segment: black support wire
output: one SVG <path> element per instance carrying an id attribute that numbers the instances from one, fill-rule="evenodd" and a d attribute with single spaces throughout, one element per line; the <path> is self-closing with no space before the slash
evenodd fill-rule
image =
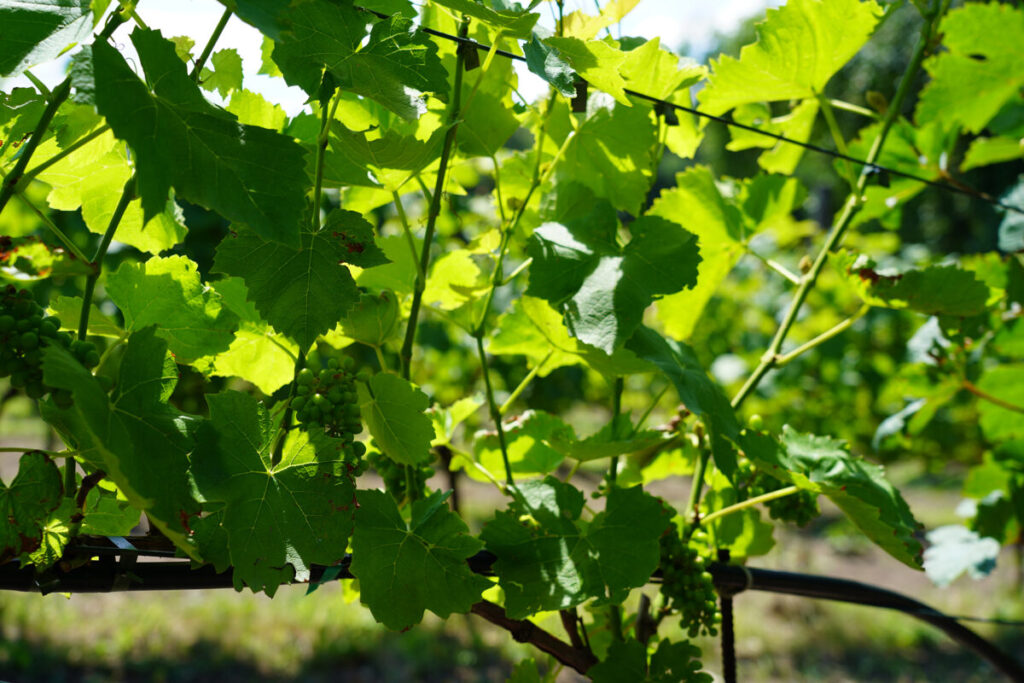
<path id="1" fill-rule="evenodd" d="M 1024 683 L 1024 664 L 959 622 L 961 618 L 946 615 L 917 600 L 893 591 L 846 579 L 761 569 L 714 562 L 710 567 L 716 588 L 722 595 L 734 596 L 746 590 L 753 590 L 830 600 L 899 611 L 935 626 L 960 645 L 974 652 L 1013 681 Z M 219 574 L 210 564 L 192 568 L 188 560 L 124 562 L 115 549 L 108 548 L 98 558 L 81 567 L 65 570 L 57 566 L 43 573 L 36 573 L 32 567 L 21 567 L 15 562 L 0 564 L 0 590 L 43 593 L 87 593 L 133 591 L 155 591 L 230 588 L 235 586 L 231 569 Z M 354 578 L 350 571 L 351 556 L 347 556 L 335 567 L 312 566 L 310 572 L 310 583 L 318 583 L 325 578 L 349 579 Z M 477 574 L 491 575 L 496 556 L 486 551 L 482 551 L 467 560 L 470 569 Z M 148 551 L 140 549 L 132 557 L 145 557 Z M 656 573 L 652 580 L 660 581 L 660 573 Z"/>
<path id="2" fill-rule="evenodd" d="M 1009 204 L 976 189 L 932 179 L 847 155 L 835 150 L 805 141 L 798 140 L 753 126 L 737 122 L 728 118 L 625 88 L 624 93 L 656 105 L 664 109 L 668 108 L 684 112 L 734 128 L 743 130 L 781 142 L 790 144 L 840 160 L 855 164 L 872 173 L 886 174 L 918 182 L 943 190 L 976 198 L 988 203 L 1002 210 L 1024 215 L 1024 208 Z M 419 30 L 429 35 L 481 51 L 488 52 L 492 50 L 492 46 L 420 25 Z M 515 61 L 526 62 L 526 57 L 501 49 L 493 49 L 496 55 Z M 381 19 L 390 19 L 392 15 L 360 8 Z"/>

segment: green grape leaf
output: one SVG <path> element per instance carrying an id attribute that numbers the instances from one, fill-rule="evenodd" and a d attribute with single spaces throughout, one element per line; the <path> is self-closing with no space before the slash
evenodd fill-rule
<path id="1" fill-rule="evenodd" d="M 847 516 L 864 534 L 892 556 L 914 569 L 921 569 L 921 546 L 914 535 L 919 526 L 901 495 L 885 478 L 883 468 L 850 455 L 846 443 L 832 438 L 799 433 L 786 426 L 779 441 L 767 434 L 745 431 L 737 441 L 749 459 L 774 477 L 809 491 L 825 495 L 844 512 Z"/>
<path id="2" fill-rule="evenodd" d="M 48 313 L 59 318 L 62 322 L 61 329 L 77 332 L 82 305 L 82 297 L 56 296 L 49 302 Z M 88 332 L 89 336 L 99 336 L 116 339 L 121 337 L 124 332 L 111 317 L 104 314 L 92 303 Z"/>
<path id="3" fill-rule="evenodd" d="M 42 452 L 28 452 L 20 458 L 17 473 L 9 484 L 0 480 L 0 512 L 5 522 L 0 530 L 0 559 L 6 561 L 13 557 L 38 550 L 42 542 L 43 528 L 52 512 L 60 505 L 63 492 L 61 473 L 55 464 Z"/>
<path id="4" fill-rule="evenodd" d="M 631 223 L 633 239 L 621 250 L 608 236 L 587 235 L 585 230 L 548 222 L 535 230 L 527 249 L 532 259 L 528 295 L 541 297 L 562 308 L 570 332 L 581 341 L 610 354 L 630 337 L 641 323 L 643 312 L 658 295 L 670 294 L 696 285 L 697 265 L 700 259 L 693 235 L 677 225 L 659 217 L 645 216 Z"/>
<path id="5" fill-rule="evenodd" d="M 111 188 L 122 188 L 133 173 L 124 144 L 117 142 L 112 133 L 105 133 L 43 171 L 36 178 L 52 186 L 46 201 L 53 210 L 74 211 L 81 208 L 83 221 L 92 233 L 102 234 L 106 231 L 120 199 L 120 193 Z M 183 241 L 187 232 L 182 213 L 173 199 L 167 199 L 161 211 L 149 217 L 144 216 L 141 200 L 135 199 L 130 202 L 117 227 L 116 240 L 153 254 L 169 249 Z"/>
<path id="6" fill-rule="evenodd" d="M 518 39 L 525 39 L 531 36 L 533 27 L 540 15 L 523 11 L 507 10 L 494 10 L 473 0 L 435 0 L 435 4 L 443 6 L 449 9 L 477 19 L 493 28 L 501 30 L 503 36 Z"/>
<path id="7" fill-rule="evenodd" d="M 564 449 L 577 440 L 574 429 L 558 417 L 542 411 L 528 410 L 503 422 L 503 425 L 509 462 L 516 480 L 545 475 L 556 470 L 565 458 Z M 481 431 L 476 434 L 473 445 L 474 455 L 484 468 L 492 472 L 505 472 L 497 431 Z"/>
<path id="8" fill-rule="evenodd" d="M 714 547 L 728 549 L 731 560 L 741 562 L 745 558 L 764 555 L 771 551 L 775 544 L 773 536 L 774 526 L 770 521 L 763 521 L 761 511 L 753 508 L 747 508 L 728 515 L 707 527 Z M 740 501 L 737 491 L 722 473 L 714 471 L 710 475 L 710 485 L 702 500 L 702 504 L 708 511 L 721 510 Z"/>
<path id="9" fill-rule="evenodd" d="M 470 251 L 466 249 L 457 249 L 444 254 L 432 264 L 423 295 L 423 302 L 429 304 L 437 304 L 440 309 L 448 311 L 456 309 L 468 303 L 478 300 L 489 287 L 489 283 L 474 260 Z"/>
<path id="10" fill-rule="evenodd" d="M 739 435 L 740 427 L 730 402 L 721 388 L 708 375 L 699 362 L 692 348 L 683 343 L 665 339 L 652 330 L 641 326 L 625 346 L 641 358 L 652 363 L 674 384 L 680 400 L 686 408 L 702 420 L 710 435 L 712 451 L 717 466 L 730 480 L 736 468 L 736 454 L 726 439 L 734 441 Z"/>
<path id="11" fill-rule="evenodd" d="M 393 291 L 385 290 L 377 294 L 368 293 L 361 295 L 359 300 L 341 322 L 343 335 L 366 345 L 381 347 L 391 337 L 398 328 L 400 314 L 398 298 Z"/>
<path id="12" fill-rule="evenodd" d="M 190 538 L 189 520 L 198 514 L 198 502 L 193 498 L 187 476 L 187 455 L 192 448 L 195 419 L 171 408 L 167 402 L 177 382 L 177 369 L 165 343 L 151 327 L 131 334 L 119 367 L 114 395 L 109 398 L 93 375 L 62 348 L 50 345 L 44 353 L 43 366 L 44 380 L 48 385 L 71 391 L 74 402 L 70 409 L 58 409 L 49 402 L 41 404 L 44 419 L 54 427 L 65 442 L 91 466 L 104 472 L 134 507 L 146 513 L 151 522 L 179 547 L 189 553 L 194 553 Z"/>
<path id="13" fill-rule="evenodd" d="M 543 42 L 538 32 L 534 32 L 533 37 L 523 47 L 528 69 L 533 73 L 552 85 L 563 96 L 572 97 L 576 94 L 575 83 L 575 73 L 572 68 L 560 55 L 557 49 Z"/>
<path id="14" fill-rule="evenodd" d="M 324 227 L 318 232 L 304 231 L 301 236 L 303 246 L 298 250 L 264 239 L 244 228 L 226 238 L 217 249 L 215 270 L 243 278 L 249 292 L 249 296 L 264 319 L 277 330 L 297 341 L 302 349 L 310 348 L 318 336 L 332 329 L 358 300 L 358 291 L 346 263 L 362 266 L 377 265 L 386 259 L 374 242 L 370 225 L 359 215 L 353 212 L 338 210 L 329 215 Z"/>
<path id="15" fill-rule="evenodd" d="M 231 115 L 209 104 L 187 73 L 172 44 L 157 31 L 135 30 L 131 37 L 153 92 L 138 78 L 117 50 L 102 41 L 92 45 L 96 82 L 96 104 L 116 135 L 130 144 L 135 155 L 137 186 L 146 219 L 164 211 L 169 189 L 173 186 L 179 197 L 214 210 L 231 221 L 247 224 L 262 237 L 291 245 L 299 243 L 298 229 L 304 212 L 306 187 L 304 150 L 290 138 L 256 126 L 241 125 Z"/>
<path id="16" fill-rule="evenodd" d="M 60 560 L 70 538 L 70 521 L 72 516 L 78 512 L 73 499 L 69 498 L 62 498 L 57 508 L 46 517 L 37 541 L 38 545 L 33 551 L 22 554 L 21 559 L 22 563 L 32 563 L 38 572 L 50 568 Z"/>
<path id="17" fill-rule="evenodd" d="M 843 251 L 834 257 L 834 265 L 846 278 L 865 302 L 872 305 L 896 309 L 907 309 L 928 315 L 944 315 L 967 317 L 980 314 L 985 310 L 990 293 L 989 288 L 975 277 L 974 273 L 952 265 L 910 270 L 893 275 L 878 273 L 875 262 L 863 255 L 859 256 Z"/>
<path id="18" fill-rule="evenodd" d="M 434 430 L 434 436 L 430 446 L 449 445 L 454 437 L 456 428 L 475 413 L 483 404 L 483 400 L 478 396 L 469 396 L 460 399 L 447 408 L 442 408 L 438 405 L 432 406 L 429 412 Z"/>
<path id="19" fill-rule="evenodd" d="M 794 106 L 786 115 L 772 118 L 769 106 L 761 103 L 741 105 L 733 112 L 733 119 L 738 122 L 771 133 L 802 142 L 808 141 L 812 133 L 819 107 L 817 100 L 807 99 Z M 803 155 L 804 149 L 800 146 L 778 140 L 747 130 L 730 126 L 731 141 L 725 146 L 728 150 L 735 151 L 756 147 L 769 148 L 757 158 L 759 166 L 767 172 L 787 175 L 792 174 Z"/>
<path id="20" fill-rule="evenodd" d="M 1021 159 L 1024 155 L 1024 148 L 1021 144 L 1020 139 L 1011 137 L 998 136 L 996 137 L 980 137 L 973 140 L 965 153 L 964 158 L 960 165 L 961 172 L 963 172 L 993 164 Z"/>
<path id="21" fill-rule="evenodd" d="M 385 373 L 374 375 L 368 383 L 358 383 L 357 388 L 362 416 L 371 434 L 382 452 L 397 463 L 408 465 L 416 465 L 430 460 L 430 446 L 434 433 L 431 419 L 425 412 L 429 406 L 429 399 L 418 387 L 396 375 Z"/>
<path id="22" fill-rule="evenodd" d="M 313 0 L 293 6 L 288 13 L 289 32 L 274 44 L 273 58 L 289 84 L 299 86 L 312 96 L 316 96 L 320 88 L 324 69 L 333 77 L 334 85 L 348 91 L 374 100 L 406 119 L 415 119 L 424 109 L 422 97 L 415 93 L 447 91 L 447 74 L 438 57 L 436 45 L 417 30 L 412 30 L 412 19 L 398 15 L 374 23 L 376 17 L 352 6 L 351 0 L 339 3 Z M 374 24 L 364 45 L 368 23 Z"/>
<path id="23" fill-rule="evenodd" d="M 928 59 L 923 65 L 932 78 L 921 93 L 916 112 L 917 123 L 941 122 L 948 126 L 961 126 L 971 133 L 980 133 L 1006 103 L 1017 96 L 1024 85 L 1024 57 L 1019 47 L 1024 41 L 1024 10 L 1001 3 L 970 3 L 948 12 L 941 24 L 942 43 L 946 50 Z"/>
<path id="24" fill-rule="evenodd" d="M 742 48 L 739 59 L 724 55 L 711 62 L 713 72 L 708 85 L 699 95 L 703 109 L 714 114 L 721 114 L 739 105 L 749 103 L 810 98 L 823 91 L 830 78 L 858 52 L 871 35 L 882 13 L 881 7 L 873 0 L 792 0 L 781 8 L 768 10 L 765 21 L 757 25 L 758 41 Z"/>
<path id="25" fill-rule="evenodd" d="M 660 500 L 645 493 L 640 487 L 610 489 L 606 508 L 587 524 L 580 521 L 584 501 L 582 492 L 550 476 L 541 481 L 531 481 L 517 485 L 517 502 L 512 511 L 499 511 L 480 534 L 488 549 L 498 557 L 493 567 L 506 596 L 506 612 L 510 618 L 523 618 L 541 611 L 568 608 L 593 598 L 606 602 L 620 602 L 630 589 L 645 585 L 657 565 L 659 557 L 659 538 L 668 526 L 671 515 Z M 529 515 L 527 521 L 521 521 L 521 515 Z M 550 581 L 552 576 L 559 577 L 557 582 Z"/>
<path id="26" fill-rule="evenodd" d="M 656 303 L 657 316 L 669 336 L 682 341 L 689 337 L 707 304 L 744 252 L 743 240 L 744 236 L 742 213 L 734 203 L 722 195 L 708 167 L 696 166 L 676 176 L 676 188 L 664 190 L 652 206 L 648 214 L 677 222 L 696 236 L 701 258 L 696 286 L 692 289 L 667 296 Z"/>
<path id="27" fill-rule="evenodd" d="M 416 277 L 417 267 L 407 241 L 402 235 L 391 235 L 378 238 L 377 242 L 381 251 L 389 262 L 374 268 L 364 270 L 356 276 L 356 282 L 361 287 L 372 290 L 391 289 L 400 294 L 412 294 Z M 417 244 L 417 249 L 423 248 L 421 244 Z"/>
<path id="28" fill-rule="evenodd" d="M 283 108 L 264 99 L 262 95 L 248 90 L 235 90 L 225 110 L 235 115 L 242 124 L 262 127 L 275 131 L 281 131 L 287 119 L 287 114 Z"/>
<path id="29" fill-rule="evenodd" d="M 622 681 L 630 681 L 636 683 L 712 683 L 714 679 L 710 674 L 701 671 L 701 649 L 687 641 L 673 643 L 667 640 L 661 640 L 656 651 L 652 654 L 648 668 L 646 648 L 638 640 L 613 641 L 604 659 L 586 672 L 597 683 L 618 683 Z"/>
<path id="30" fill-rule="evenodd" d="M 229 391 L 208 395 L 211 419 L 197 433 L 197 446 L 191 457 L 191 471 L 198 491 L 205 500 L 224 503 L 223 521 L 237 588 L 243 584 L 272 596 L 280 584 L 290 580 L 307 581 L 311 564 L 333 565 L 342 559 L 353 528 L 353 514 L 356 508 L 355 489 L 340 448 L 325 436 L 317 437 L 298 430 L 290 432 L 284 443 L 280 463 L 272 462 L 277 426 L 257 400 L 243 393 Z"/>
<path id="31" fill-rule="evenodd" d="M 986 369 L 977 384 L 977 388 L 988 396 L 993 397 L 995 401 L 984 399 L 979 400 L 977 404 L 982 432 L 989 441 L 998 442 L 1013 439 L 1024 438 L 1024 384 L 1024 364 L 1005 364 Z"/>
<path id="32" fill-rule="evenodd" d="M 87 39 L 92 31 L 92 13 L 89 0 L 18 0 L 0 3 L 0 77 L 15 77 L 31 66 L 56 58 L 70 46 Z"/>
<path id="33" fill-rule="evenodd" d="M 607 108 L 595 101 L 596 110 L 586 119 L 568 145 L 556 169 L 559 187 L 567 180 L 585 185 L 599 197 L 607 198 L 616 209 L 638 215 L 652 181 L 651 150 L 656 144 L 656 131 L 650 110 L 646 107 L 628 107 L 618 104 Z"/>
<path id="34" fill-rule="evenodd" d="M 157 334 L 164 339 L 180 362 L 186 362 L 226 350 L 233 340 L 238 323 L 237 317 L 223 306 L 215 292 L 211 291 L 200 279 L 197 265 L 184 256 L 171 256 L 166 258 L 154 257 L 143 263 L 125 262 L 114 272 L 107 276 L 106 289 L 108 294 L 124 315 L 126 329 L 131 333 L 152 325 L 158 325 Z"/>
<path id="35" fill-rule="evenodd" d="M 412 504 L 410 522 L 405 521 L 391 496 L 381 490 L 358 491 L 355 532 L 352 539 L 353 560 L 350 571 L 360 580 L 360 600 L 368 606 L 377 621 L 394 630 L 405 629 L 420 622 L 426 609 L 445 619 L 451 614 L 468 612 L 490 582 L 470 570 L 465 560 L 481 549 L 482 544 L 470 535 L 464 521 L 444 505 L 448 494 L 435 493 Z"/>
<path id="36" fill-rule="evenodd" d="M 568 37 L 552 37 L 545 40 L 548 45 L 554 47 L 581 77 L 591 85 L 609 94 L 618 102 L 627 107 L 633 106 L 624 91 L 625 82 L 618 70 L 626 60 L 627 54 L 602 41 L 594 40 L 584 40 Z"/>
<path id="37" fill-rule="evenodd" d="M 619 71 L 626 80 L 626 84 L 631 90 L 660 99 L 667 98 L 678 90 L 694 85 L 706 76 L 707 68 L 688 58 L 682 58 L 660 47 L 660 38 L 654 37 L 635 49 L 628 51 Z"/>
<path id="38" fill-rule="evenodd" d="M 202 88 L 209 91 L 217 91 L 223 99 L 234 91 L 241 90 L 243 81 L 242 61 L 236 49 L 231 48 L 219 50 L 212 55 L 210 61 L 215 69 L 203 68 L 199 81 Z"/>
<path id="39" fill-rule="evenodd" d="M 264 322 L 242 322 L 229 348 L 215 356 L 212 370 L 214 374 L 222 376 L 235 376 L 249 381 L 265 394 L 269 395 L 293 380 L 295 363 L 299 352 L 299 346 Z"/>
<path id="40" fill-rule="evenodd" d="M 924 569 L 929 578 L 939 587 L 946 587 L 962 574 L 966 572 L 975 580 L 985 577 L 995 569 L 1000 549 L 1000 542 L 992 538 L 983 537 L 966 527 L 959 525 L 948 525 L 931 530 L 926 537 L 930 545 L 924 552 Z"/>
<path id="41" fill-rule="evenodd" d="M 566 444 L 562 449 L 568 456 L 583 462 L 635 453 L 655 446 L 670 438 L 666 433 L 654 430 L 645 430 L 633 433 L 633 426 L 628 416 L 620 414 L 615 421 L 608 423 L 591 436 Z"/>
<path id="42" fill-rule="evenodd" d="M 324 163 L 324 183 L 330 185 L 359 185 L 384 188 L 395 192 L 412 177 L 423 170 L 439 157 L 446 129 L 436 128 L 425 140 L 418 137 L 419 131 L 407 135 L 395 130 L 374 131 L 371 140 L 367 133 L 349 130 L 339 120 L 331 124 L 329 144 Z"/>
<path id="43" fill-rule="evenodd" d="M 272 39 L 278 39 L 281 33 L 288 30 L 289 24 L 285 13 L 291 4 L 291 0 L 221 0 L 222 4 L 236 13 L 239 18 L 257 28 Z"/>
<path id="44" fill-rule="evenodd" d="M 97 486 L 90 490 L 86 497 L 83 520 L 80 529 L 82 534 L 102 536 L 127 536 L 138 525 L 140 518 L 140 511 L 131 505 L 129 501 L 121 499 L 113 492 Z"/>

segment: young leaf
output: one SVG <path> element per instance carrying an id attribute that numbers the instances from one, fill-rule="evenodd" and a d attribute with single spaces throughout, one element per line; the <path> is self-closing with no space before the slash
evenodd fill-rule
<path id="1" fill-rule="evenodd" d="M 165 258 L 154 257 L 141 264 L 127 261 L 107 277 L 107 293 L 124 315 L 126 329 L 130 332 L 140 330 L 151 325 L 158 325 L 157 334 L 164 339 L 180 362 L 186 362 L 226 350 L 233 340 L 233 334 L 238 324 L 238 317 L 222 306 L 216 293 L 209 290 L 200 279 L 197 265 L 184 256 L 172 256 Z"/>
<path id="2" fill-rule="evenodd" d="M 386 262 L 386 258 L 374 244 L 371 226 L 358 214 L 348 211 L 334 211 L 319 232 L 304 231 L 301 236 L 303 246 L 298 250 L 266 240 L 243 228 L 223 240 L 217 249 L 215 270 L 243 278 L 248 289 L 249 296 L 264 319 L 279 331 L 297 341 L 302 349 L 308 349 L 319 335 L 331 330 L 358 299 L 359 294 L 346 263 L 367 267 Z"/>
<path id="3" fill-rule="evenodd" d="M 586 82 L 611 95 L 617 102 L 627 107 L 633 106 L 624 91 L 625 83 L 619 71 L 626 59 L 627 54 L 602 41 L 594 40 L 583 41 L 577 38 L 565 37 L 552 37 L 545 40 L 547 44 L 555 48 L 561 55 Z"/>
<path id="4" fill-rule="evenodd" d="M 868 304 L 895 309 L 907 309 L 928 315 L 945 315 L 963 317 L 978 315 L 984 311 L 990 294 L 988 287 L 971 272 L 954 266 L 932 266 L 918 270 L 910 270 L 894 275 L 885 275 L 878 272 L 875 263 L 865 255 L 857 256 L 848 252 L 842 252 L 835 257 L 835 266 L 856 289 L 861 298 Z"/>
<path id="5" fill-rule="evenodd" d="M 576 434 L 572 427 L 556 416 L 542 411 L 530 410 L 503 422 L 508 456 L 512 471 L 518 480 L 551 473 L 565 460 L 565 448 L 576 441 Z M 483 431 L 476 434 L 473 446 L 475 457 L 486 469 L 493 472 L 504 471 L 500 445 L 496 431 Z"/>
<path id="6" fill-rule="evenodd" d="M 708 85 L 699 96 L 703 110 L 719 115 L 739 105 L 749 103 L 810 98 L 823 91 L 830 78 L 857 53 L 870 36 L 883 11 L 874 0 L 792 0 L 781 8 L 768 10 L 765 21 L 757 25 L 758 42 L 743 47 L 738 60 L 725 55 L 711 62 L 713 72 Z"/>
<path id="7" fill-rule="evenodd" d="M 71 45 L 87 39 L 92 29 L 92 14 L 90 0 L 65 0 L 61 2 L 50 0 L 20 0 L 0 4 L 0 77 L 16 77 L 29 67 L 55 58 Z"/>
<path id="8" fill-rule="evenodd" d="M 558 50 L 542 41 L 542 37 L 539 32 L 535 31 L 533 37 L 523 47 L 527 65 L 529 70 L 550 84 L 563 96 L 572 97 L 576 95 L 575 82 L 575 72 L 568 62 L 561 58 Z"/>
<path id="9" fill-rule="evenodd" d="M 430 445 L 434 432 L 430 418 L 425 412 L 429 405 L 429 399 L 421 390 L 411 383 L 393 374 L 385 373 L 374 375 L 367 384 L 357 383 L 361 413 L 372 436 L 383 453 L 396 462 L 406 465 L 416 465 L 430 460 Z"/>
<path id="10" fill-rule="evenodd" d="M 403 519 L 392 497 L 383 491 L 358 491 L 355 532 L 352 539 L 353 559 L 351 571 L 360 580 L 360 598 L 369 608 L 377 621 L 394 630 L 401 630 L 419 623 L 427 609 L 446 619 L 451 613 L 467 613 L 483 591 L 491 585 L 484 577 L 472 573 L 465 560 L 481 549 L 482 543 L 468 534 L 468 529 L 460 517 L 448 510 L 445 502 L 447 495 L 439 492 L 413 503 L 409 523 Z"/>
<path id="11" fill-rule="evenodd" d="M 138 190 L 146 220 L 163 211 L 171 185 L 180 197 L 211 209 L 234 222 L 246 224 L 264 238 L 296 246 L 308 187 L 302 148 L 291 139 L 260 127 L 240 125 L 231 115 L 209 104 L 189 77 L 172 44 L 157 31 L 135 30 L 131 37 L 153 92 L 137 77 L 117 50 L 101 41 L 92 45 L 96 84 L 96 104 L 116 135 L 130 144 L 136 156 Z"/>
<path id="12" fill-rule="evenodd" d="M 533 260 L 527 294 L 540 297 L 563 309 L 568 329 L 580 340 L 610 354 L 627 340 L 641 323 L 643 312 L 658 295 L 670 294 L 695 285 L 697 264 L 700 260 L 693 235 L 665 219 L 647 216 L 636 220 L 631 226 L 634 238 L 622 249 L 605 236 L 588 235 L 584 230 L 548 222 L 535 231 L 527 249 Z"/>
<path id="13" fill-rule="evenodd" d="M 517 486 L 517 502 L 510 511 L 499 512 L 485 527 L 480 537 L 498 558 L 493 568 L 506 595 L 506 611 L 511 618 L 522 618 L 541 611 L 568 608 L 592 598 L 600 598 L 602 602 L 620 602 L 631 589 L 644 585 L 657 565 L 659 556 L 659 538 L 669 524 L 670 514 L 660 500 L 645 493 L 640 487 L 610 489 L 605 509 L 588 524 L 580 522 L 584 501 L 580 491 L 549 476 L 543 481 L 526 482 Z M 524 514 L 531 518 L 528 522 L 519 521 Z M 554 584 L 552 576 L 560 577 Z"/>
<path id="14" fill-rule="evenodd" d="M 279 585 L 292 579 L 308 580 L 310 564 L 333 565 L 342 559 L 353 527 L 353 514 L 356 506 L 354 485 L 339 446 L 326 437 L 312 437 L 301 431 L 292 431 L 285 440 L 280 463 L 272 463 L 277 427 L 257 400 L 243 393 L 227 391 L 208 396 L 211 418 L 197 433 L 197 447 L 191 457 L 191 471 L 198 491 L 205 500 L 224 503 L 223 527 L 226 532 L 237 587 L 243 583 L 256 591 L 263 590 L 272 596 Z"/>
<path id="15" fill-rule="evenodd" d="M 215 70 L 204 68 L 200 76 L 200 86 L 206 90 L 211 91 L 216 90 L 222 98 L 227 97 L 231 92 L 241 90 L 243 81 L 242 62 L 237 50 L 230 48 L 217 51 L 212 55 L 210 60 Z"/>
<path id="16" fill-rule="evenodd" d="M 921 568 L 921 546 L 914 535 L 919 526 L 901 495 L 885 478 L 883 468 L 850 455 L 845 442 L 809 434 L 802 434 L 785 426 L 780 442 L 767 434 L 745 431 L 737 441 L 749 459 L 775 477 L 812 492 L 823 494 L 832 500 L 864 534 L 895 558 L 915 569 Z"/>
<path id="17" fill-rule="evenodd" d="M 5 521 L 0 530 L 0 558 L 4 561 L 16 556 L 34 551 L 40 546 L 44 523 L 50 514 L 61 502 L 63 487 L 59 469 L 43 452 L 28 452 L 20 458 L 17 473 L 9 485 L 0 480 L 0 513 Z"/>
<path id="18" fill-rule="evenodd" d="M 925 61 L 925 68 L 933 78 L 921 93 L 915 116 L 919 124 L 938 120 L 948 126 L 960 125 L 970 132 L 979 133 L 1008 101 L 1016 97 L 1024 83 L 1024 59 L 1020 47 L 1024 39 L 1024 10 L 1004 3 L 969 3 L 948 13 L 941 23 L 942 43 L 946 50 Z"/>

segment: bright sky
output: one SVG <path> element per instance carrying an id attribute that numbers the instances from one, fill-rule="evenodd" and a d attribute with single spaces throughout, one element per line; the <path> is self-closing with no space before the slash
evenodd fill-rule
<path id="1" fill-rule="evenodd" d="M 662 46 L 675 50 L 684 44 L 690 47 L 691 56 L 700 59 L 709 48 L 716 32 L 727 33 L 748 17 L 762 13 L 767 6 L 782 4 L 772 0 L 641 0 L 639 6 L 624 19 L 614 33 L 652 38 L 660 35 Z M 196 51 L 201 50 L 223 11 L 223 6 L 215 0 L 141 0 L 137 8 L 139 16 L 151 27 L 160 28 L 165 36 L 187 35 L 196 42 Z M 260 64 L 261 34 L 233 16 L 217 44 L 217 49 L 235 48 L 244 60 L 244 87 L 262 93 L 270 100 L 279 103 L 292 115 L 300 110 L 307 96 L 300 89 L 285 86 L 282 80 L 256 74 Z M 520 71 L 520 91 L 530 100 L 546 91 L 546 84 L 523 67 Z M 55 85 L 63 78 L 64 63 L 60 61 L 32 69 L 34 74 L 48 84 Z M 595 0 L 566 0 L 566 11 L 581 9 L 589 13 L 595 13 Z M 131 54 L 127 26 L 113 35 L 127 56 Z M 24 77 L 10 81 L 0 81 L 0 88 L 7 90 L 14 85 L 29 85 Z M 543 11 L 541 22 L 550 25 L 552 21 L 550 12 Z"/>

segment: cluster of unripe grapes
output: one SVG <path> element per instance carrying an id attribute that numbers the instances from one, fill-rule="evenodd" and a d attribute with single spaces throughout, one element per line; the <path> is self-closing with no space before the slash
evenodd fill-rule
<path id="1" fill-rule="evenodd" d="M 316 372 L 308 367 L 301 369 L 296 378 L 295 395 L 291 401 L 291 408 L 302 425 L 323 427 L 328 435 L 347 443 L 351 443 L 354 454 L 360 457 L 365 451 L 365 445 L 354 442 L 354 437 L 363 431 L 355 383 L 357 376 L 353 371 L 354 361 L 349 357 L 345 357 L 340 361 L 335 358 L 329 359 L 326 367 Z M 360 380 L 365 381 L 365 377 L 359 376 Z"/>
<path id="2" fill-rule="evenodd" d="M 69 391 L 48 386 L 44 383 L 41 364 L 44 346 L 56 343 L 66 349 L 85 367 L 92 368 L 99 364 L 100 358 L 95 346 L 90 342 L 74 339 L 70 334 L 60 331 L 61 321 L 54 317 L 47 317 L 43 309 L 37 304 L 28 290 L 19 290 L 12 285 L 7 285 L 0 295 L 0 378 L 10 377 L 11 386 L 25 391 L 30 398 L 41 399 L 51 392 L 54 403 L 61 408 L 69 408 L 72 403 L 72 396 Z"/>
<path id="3" fill-rule="evenodd" d="M 384 481 L 386 491 L 398 502 L 404 501 L 408 498 L 414 499 L 420 497 L 425 490 L 427 481 L 434 473 L 433 468 L 425 465 L 418 465 L 406 466 L 396 462 L 383 453 L 377 452 L 372 452 L 366 458 L 377 473 Z M 410 496 L 409 486 L 413 489 Z"/>
<path id="4" fill-rule="evenodd" d="M 680 628 L 688 633 L 690 639 L 700 635 L 717 635 L 717 625 L 720 621 L 717 594 L 714 588 L 712 575 L 707 570 L 707 564 L 696 549 L 685 543 L 674 529 L 661 537 L 661 558 L 662 582 L 661 591 L 667 601 L 667 606 L 680 614 Z"/>
<path id="5" fill-rule="evenodd" d="M 809 491 L 801 490 L 795 493 L 769 501 L 766 504 L 770 517 L 777 520 L 804 526 L 821 514 L 816 495 Z M 740 460 L 737 473 L 737 488 L 743 499 L 747 499 L 770 493 L 786 486 L 783 482 L 756 469 L 746 458 Z"/>

